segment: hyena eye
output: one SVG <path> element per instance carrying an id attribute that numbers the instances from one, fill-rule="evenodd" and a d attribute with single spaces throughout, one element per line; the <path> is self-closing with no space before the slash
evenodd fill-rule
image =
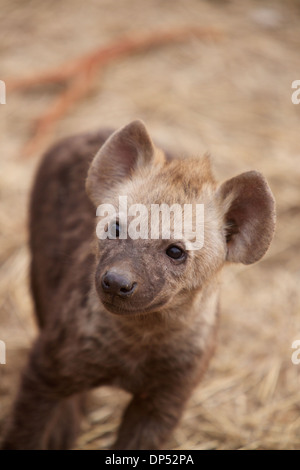
<path id="1" fill-rule="evenodd" d="M 108 228 L 109 234 L 109 238 L 113 239 L 118 238 L 119 238 L 120 232 L 120 226 L 118 221 L 111 223 Z"/>
<path id="2" fill-rule="evenodd" d="M 185 259 L 186 255 L 185 251 L 179 247 L 175 245 L 172 245 L 167 248 L 166 253 L 169 257 L 175 260 L 181 260 Z"/>

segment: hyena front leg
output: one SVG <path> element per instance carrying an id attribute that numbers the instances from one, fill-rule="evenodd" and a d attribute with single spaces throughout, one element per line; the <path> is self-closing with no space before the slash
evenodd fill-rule
<path id="1" fill-rule="evenodd" d="M 75 442 L 80 430 L 81 419 L 85 412 L 83 404 L 86 398 L 85 394 L 80 394 L 61 401 L 59 405 L 56 408 L 51 421 L 45 433 L 45 447 L 50 450 L 63 450 L 72 448 Z"/>
<path id="2" fill-rule="evenodd" d="M 73 395 L 82 391 L 83 387 L 76 376 L 62 374 L 60 365 L 57 360 L 58 354 L 51 346 L 53 354 L 49 355 L 49 345 L 41 336 L 32 349 L 27 367 L 24 372 L 8 429 L 1 447 L 5 449 L 23 450 L 30 449 L 36 450 L 54 448 L 60 449 L 70 447 L 73 442 L 78 424 L 77 416 L 78 412 L 78 398 Z"/>
<path id="3" fill-rule="evenodd" d="M 118 437 L 112 448 L 116 450 L 153 450 L 161 448 L 165 441 L 168 439 L 181 417 L 183 409 L 189 394 L 184 384 L 181 389 L 174 389 L 169 391 L 163 390 L 156 391 L 155 393 L 136 395 L 132 399 L 124 413 L 121 425 L 118 432 Z"/>

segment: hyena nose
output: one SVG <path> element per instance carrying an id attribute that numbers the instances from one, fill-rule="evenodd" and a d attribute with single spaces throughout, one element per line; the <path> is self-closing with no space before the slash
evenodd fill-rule
<path id="1" fill-rule="evenodd" d="M 101 283 L 103 291 L 110 294 L 115 295 L 122 297 L 127 297 L 133 294 L 138 283 L 133 282 L 123 275 L 115 272 L 108 272 L 103 275 Z"/>

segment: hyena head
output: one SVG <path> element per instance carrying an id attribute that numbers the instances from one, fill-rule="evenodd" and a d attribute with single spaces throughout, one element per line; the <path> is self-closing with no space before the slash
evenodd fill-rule
<path id="1" fill-rule="evenodd" d="M 266 251 L 272 239 L 275 222 L 274 199 L 266 181 L 261 174 L 253 171 L 244 173 L 218 185 L 212 175 L 208 157 L 184 159 L 167 161 L 162 151 L 155 147 L 142 121 L 135 121 L 113 133 L 100 149 L 91 164 L 86 183 L 87 193 L 97 209 L 96 261 L 95 284 L 100 300 L 107 310 L 116 314 L 144 314 L 176 307 L 192 300 L 203 287 L 212 280 L 226 261 L 250 264 L 260 259 Z"/>

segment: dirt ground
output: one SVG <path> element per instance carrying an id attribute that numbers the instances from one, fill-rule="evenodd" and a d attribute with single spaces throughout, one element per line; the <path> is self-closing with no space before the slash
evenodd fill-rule
<path id="1" fill-rule="evenodd" d="M 175 449 L 295 449 L 300 447 L 300 365 L 291 363 L 292 343 L 300 337 L 300 106 L 292 103 L 292 82 L 300 78 L 300 1 L 257 1 L 149 0 L 145 1 L 69 0 L 48 2 L 13 0 L 0 0 L 0 78 L 8 84 L 11 78 L 25 77 L 59 65 L 72 58 L 76 58 L 127 33 L 164 30 L 185 26 L 211 27 L 223 34 L 218 40 L 193 38 L 185 42 L 167 45 L 115 61 L 98 74 L 96 86 L 59 121 L 47 144 L 63 136 L 103 126 L 118 127 L 138 117 L 146 122 L 153 136 L 169 149 L 186 155 L 199 155 L 207 151 L 211 153 L 215 173 L 220 180 L 251 169 L 261 171 L 267 178 L 276 198 L 278 223 L 272 247 L 262 261 L 252 266 L 228 266 L 223 275 L 220 328 L 217 352 L 203 381 L 192 396 L 182 420 L 167 447 Z M 28 283 L 27 208 L 30 185 L 42 152 L 36 152 L 29 158 L 20 158 L 21 150 L 32 133 L 33 123 L 48 107 L 57 93 L 58 86 L 45 86 L 22 92 L 7 93 L 6 105 L 0 105 L 1 164 L 0 181 L 0 338 L 7 346 L 7 363 L 0 366 L 0 437 L 10 410 L 20 374 L 36 332 Z M 128 394 L 105 387 L 93 393 L 89 412 L 76 448 L 87 449 L 105 449 L 112 443 Z"/>

